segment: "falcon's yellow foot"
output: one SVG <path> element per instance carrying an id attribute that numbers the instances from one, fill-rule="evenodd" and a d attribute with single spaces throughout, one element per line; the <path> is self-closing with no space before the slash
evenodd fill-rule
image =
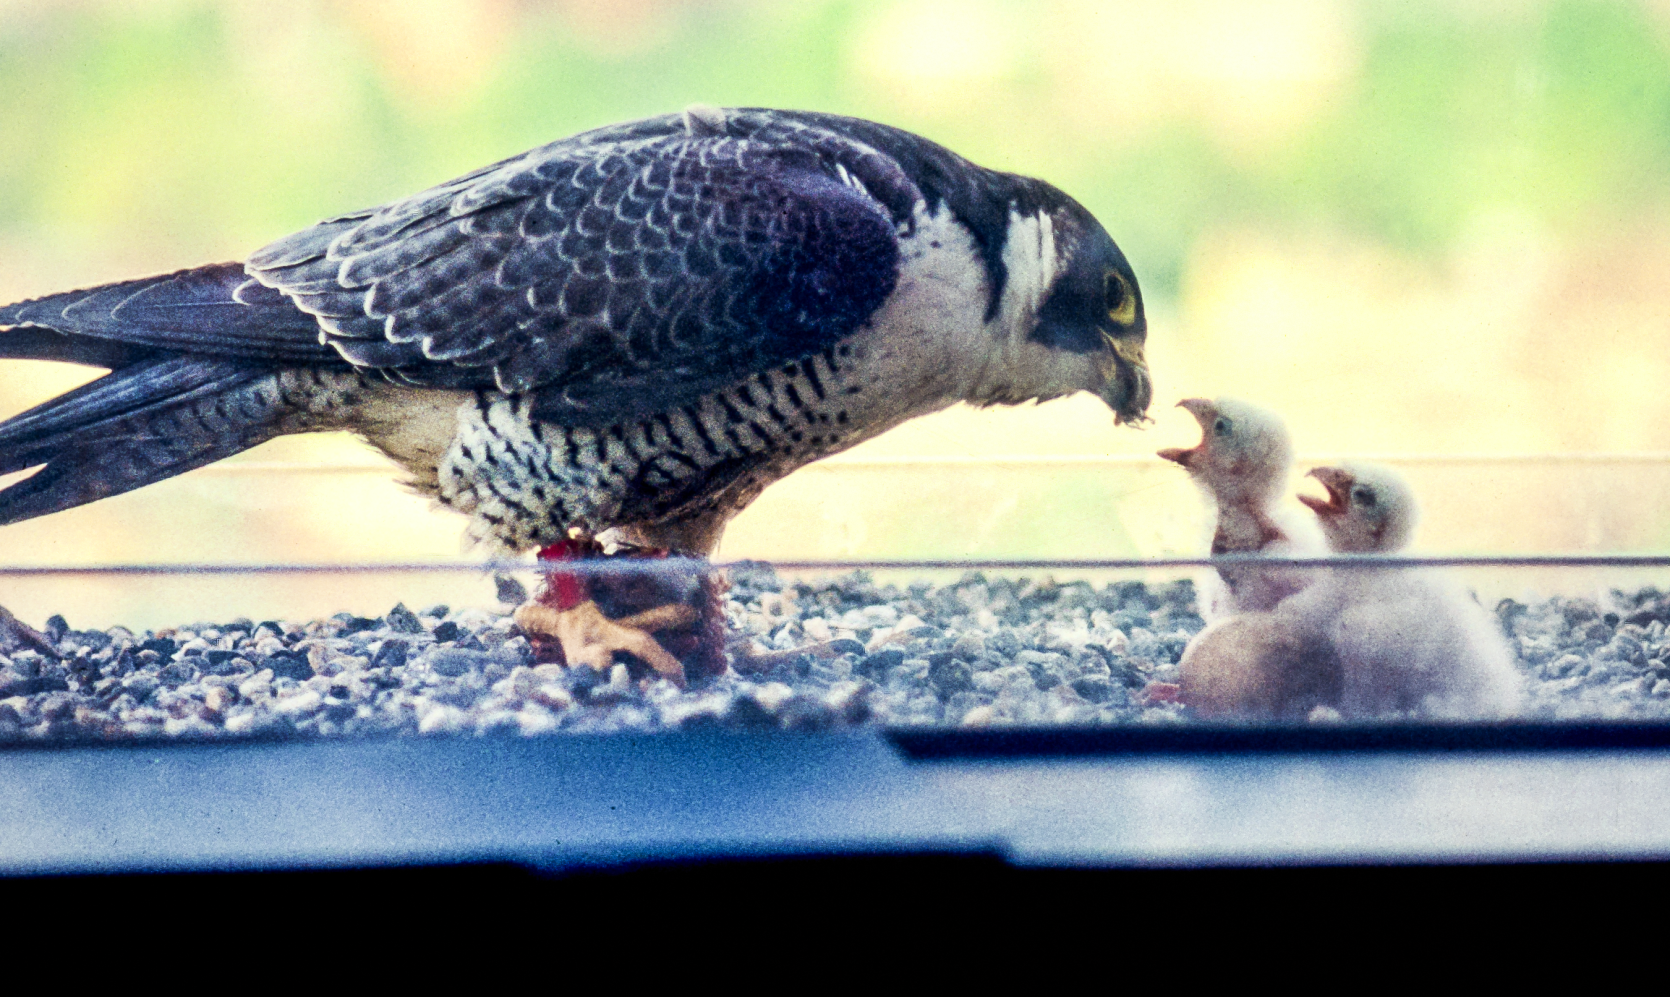
<path id="1" fill-rule="evenodd" d="M 605 616 L 595 601 L 586 600 L 564 610 L 535 601 L 526 603 L 515 612 L 515 622 L 525 630 L 552 637 L 559 643 L 568 666 L 585 665 L 604 673 L 613 665 L 613 652 L 620 651 L 633 655 L 681 688 L 687 684 L 683 665 L 652 636 L 652 632 L 691 625 L 698 616 L 696 608 L 681 604 L 661 605 L 614 621 Z"/>

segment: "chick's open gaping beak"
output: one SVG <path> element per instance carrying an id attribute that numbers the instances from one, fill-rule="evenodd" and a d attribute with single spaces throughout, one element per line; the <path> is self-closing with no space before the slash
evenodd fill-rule
<path id="1" fill-rule="evenodd" d="M 1354 477 L 1343 469 L 1332 467 L 1318 467 L 1310 470 L 1307 476 L 1316 478 L 1328 492 L 1328 499 L 1305 494 L 1298 495 L 1298 499 L 1320 517 L 1327 518 L 1344 515 L 1348 508 L 1350 491 L 1355 481 Z"/>
<path id="2" fill-rule="evenodd" d="M 1203 438 L 1200 444 L 1191 449 L 1172 448 L 1162 449 L 1156 453 L 1161 458 L 1175 462 L 1187 469 L 1192 467 L 1195 461 L 1203 455 L 1209 438 L 1207 428 L 1216 419 L 1217 413 L 1215 406 L 1207 399 L 1191 398 L 1179 401 L 1178 406 L 1190 412 L 1202 428 Z"/>

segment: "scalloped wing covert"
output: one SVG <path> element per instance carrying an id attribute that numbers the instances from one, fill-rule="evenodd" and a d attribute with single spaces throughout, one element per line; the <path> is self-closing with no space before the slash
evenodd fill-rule
<path id="1" fill-rule="evenodd" d="M 847 172 L 840 159 L 879 158 L 861 145 L 844 157 L 808 145 L 677 132 L 625 140 L 556 143 L 376 210 L 342 216 L 274 243 L 249 258 L 247 272 L 317 318 L 327 341 L 352 364 L 383 369 L 407 384 L 539 392 L 536 409 L 542 417 L 572 424 L 591 424 L 680 405 L 711 389 L 819 351 L 860 327 L 894 288 L 899 256 L 896 211 L 871 195 L 870 186 L 883 187 L 893 203 L 912 196 L 884 173 L 867 185 Z"/>

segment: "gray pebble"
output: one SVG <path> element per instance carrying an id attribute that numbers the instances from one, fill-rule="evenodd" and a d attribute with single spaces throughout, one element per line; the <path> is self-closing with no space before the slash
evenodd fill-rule
<path id="1" fill-rule="evenodd" d="M 406 666 L 410 646 L 408 642 L 397 638 L 390 638 L 383 641 L 371 662 L 371 667 L 377 669 L 400 668 Z"/>
<path id="2" fill-rule="evenodd" d="M 929 680 L 943 697 L 947 697 L 973 688 L 972 670 L 966 662 L 953 657 L 950 652 L 939 652 L 935 656 L 938 660 L 930 659 Z"/>
<path id="3" fill-rule="evenodd" d="M 501 604 L 516 607 L 528 601 L 528 593 L 522 583 L 513 577 L 504 575 L 496 575 L 494 579 L 497 599 Z"/>
<path id="4" fill-rule="evenodd" d="M 1115 691 L 1115 685 L 1106 677 L 1098 675 L 1089 675 L 1077 679 L 1072 682 L 1072 687 L 1079 696 L 1093 703 L 1103 703 L 1113 698 Z"/>
<path id="5" fill-rule="evenodd" d="M 287 649 L 275 652 L 261 662 L 261 666 L 272 671 L 276 679 L 305 680 L 312 677 L 314 672 L 309 656 L 301 651 Z"/>
<path id="6" fill-rule="evenodd" d="M 57 642 L 62 664 L 30 651 L 0 659 L 0 739 L 129 736 L 201 737 L 224 733 L 324 737 L 388 734 L 605 732 L 699 726 L 816 730 L 858 723 L 903 725 L 1114 723 L 1180 719 L 1175 707 L 1136 707 L 1130 693 L 1152 680 L 1173 680 L 1183 647 L 1201 625 L 1191 586 L 1119 583 L 1104 588 L 971 574 L 952 586 L 879 586 L 860 573 L 817 585 L 783 586 L 768 566 L 746 566 L 733 573 L 729 617 L 773 621 L 760 638 L 785 651 L 815 644 L 794 621 L 820 617 L 859 635 L 774 664 L 769 678 L 729 673 L 684 691 L 663 682 L 640 685 L 620 666 L 607 673 L 536 665 L 532 644 L 502 616 L 429 607 L 422 617 L 399 605 L 380 621 L 344 613 L 325 621 L 199 623 L 162 636 L 63 628 Z M 1494 614 L 1521 657 L 1533 718 L 1670 718 L 1670 648 L 1665 641 L 1665 596 L 1645 590 L 1596 600 L 1503 601 Z M 868 653 L 861 642 L 909 617 L 920 620 Z"/>
<path id="7" fill-rule="evenodd" d="M 408 610 L 403 603 L 395 606 L 386 616 L 386 625 L 395 632 L 409 634 L 423 634 L 427 632 L 417 615 Z"/>
<path id="8" fill-rule="evenodd" d="M 902 650 L 890 648 L 879 650 L 864 657 L 855 669 L 856 672 L 878 682 L 884 680 L 890 671 L 904 663 L 905 655 Z"/>

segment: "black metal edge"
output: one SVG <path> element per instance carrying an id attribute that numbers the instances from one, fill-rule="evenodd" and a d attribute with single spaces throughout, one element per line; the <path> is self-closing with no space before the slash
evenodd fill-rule
<path id="1" fill-rule="evenodd" d="M 1316 725 L 1185 725 L 1084 728 L 1041 727 L 943 731 L 891 728 L 884 734 L 908 759 L 930 763 L 987 759 L 1070 758 L 1148 755 L 1322 754 L 1362 752 L 1463 752 L 1474 753 L 1670 749 L 1670 724 L 1641 722 L 1569 723 L 1493 723 Z"/>
<path id="2" fill-rule="evenodd" d="M 1081 901 L 1083 887 L 1095 884 L 1142 891 L 1133 896 L 1199 911 L 1200 889 L 1223 890 L 1222 899 L 1243 900 L 1248 889 L 1332 886 L 1373 887 L 1375 892 L 1360 895 L 1366 910 L 1385 907 L 1388 890 L 1424 903 L 1435 886 L 1530 884 L 1605 887 L 1639 899 L 1643 890 L 1670 883 L 1670 863 L 1661 858 L 1590 856 L 1566 858 L 1397 862 L 1389 860 L 1146 866 L 1016 865 L 998 853 L 978 851 L 899 850 L 895 851 L 833 851 L 787 854 L 727 854 L 551 869 L 516 861 L 494 860 L 378 865 L 48 873 L 0 878 L 0 896 L 14 902 L 27 896 L 55 902 L 110 898 L 246 895 L 255 888 L 265 897 L 316 900 L 321 889 L 360 898 L 356 903 L 404 903 L 452 895 L 599 892 L 599 899 L 642 896 L 643 889 L 702 906 L 726 896 L 757 898 L 768 894 L 779 908 L 799 896 L 808 909 L 827 908 L 832 895 L 915 896 L 917 903 L 943 893 L 965 901 L 971 894 L 988 906 L 999 897 L 992 888 L 1065 888 Z M 1333 911 L 1340 897 L 1322 907 Z"/>
<path id="3" fill-rule="evenodd" d="M 681 741 L 692 746 L 730 738 L 821 739 L 881 738 L 910 761 L 947 761 L 1014 758 L 1154 755 L 1321 754 L 1356 752 L 1528 752 L 1670 749 L 1670 722 L 1538 722 L 1275 725 L 1223 724 L 1130 725 L 1093 727 L 1022 727 L 948 730 L 907 727 L 850 728 L 824 731 L 760 730 L 682 730 L 544 735 L 559 741 L 630 745 L 650 738 Z M 526 743 L 530 740 L 512 732 L 479 735 L 381 733 L 332 737 L 277 733 L 216 736 L 166 736 L 73 740 L 0 740 L 0 757 L 12 752 L 141 751 L 214 748 L 235 749 L 283 746 L 426 745 L 444 749 L 447 744 L 494 742 Z"/>

